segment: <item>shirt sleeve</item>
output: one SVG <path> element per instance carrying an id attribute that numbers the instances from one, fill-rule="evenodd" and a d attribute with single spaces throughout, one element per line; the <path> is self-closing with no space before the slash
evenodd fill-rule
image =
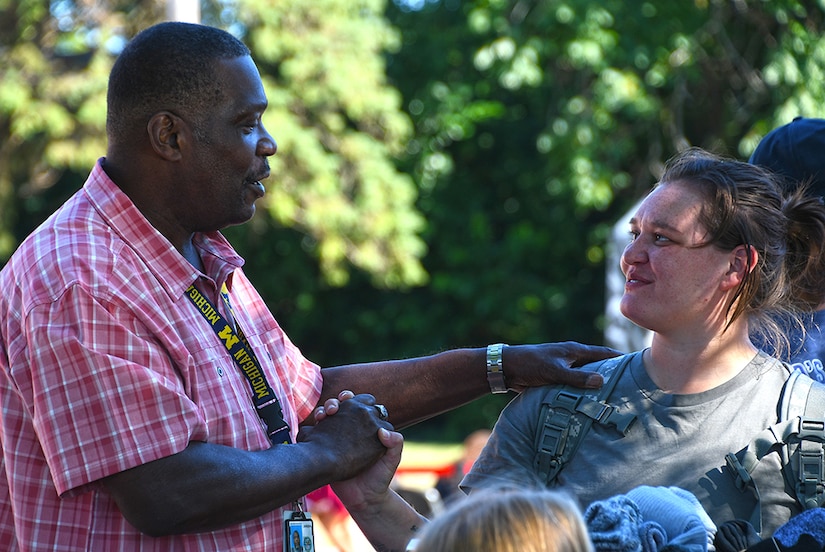
<path id="1" fill-rule="evenodd" d="M 164 347 L 136 316 L 130 316 L 128 306 L 104 305 L 77 285 L 68 288 L 56 301 L 32 309 L 25 322 L 27 350 L 12 364 L 17 386 L 32 418 L 58 493 L 62 494 L 110 475 L 181 451 L 193 440 L 203 440 L 206 433 L 204 420 L 197 406 L 187 395 L 184 383 Z"/>

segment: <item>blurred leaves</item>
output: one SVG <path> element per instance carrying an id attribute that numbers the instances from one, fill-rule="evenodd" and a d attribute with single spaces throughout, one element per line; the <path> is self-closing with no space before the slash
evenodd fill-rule
<path id="1" fill-rule="evenodd" d="M 316 243 L 314 249 L 329 284 L 345 285 L 352 265 L 372 275 L 372 282 L 379 287 L 405 287 L 424 283 L 427 277 L 419 261 L 426 251 L 420 235 L 425 222 L 415 208 L 416 188 L 411 178 L 397 171 L 393 160 L 411 133 L 410 119 L 400 109 L 400 94 L 385 83 L 384 52 L 397 46 L 397 32 L 389 26 L 382 13 L 383 1 L 281 1 L 274 10 L 270 2 L 249 0 L 239 12 L 239 21 L 247 27 L 247 40 L 263 74 L 270 99 L 267 121 L 279 144 L 279 154 L 271 160 L 272 172 L 267 203 L 277 222 L 306 230 Z"/>

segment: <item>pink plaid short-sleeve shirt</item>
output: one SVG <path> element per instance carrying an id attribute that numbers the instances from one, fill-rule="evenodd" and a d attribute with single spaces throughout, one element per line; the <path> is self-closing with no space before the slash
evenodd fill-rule
<path id="1" fill-rule="evenodd" d="M 280 401 L 294 435 L 299 421 L 308 416 L 320 396 L 321 378 L 319 367 L 305 359 L 283 332 L 241 269 L 243 261 L 219 233 L 197 235 L 195 241 L 204 263 L 205 275 L 194 269 L 146 219 L 106 175 L 99 161 L 83 188 L 23 243 L 0 274 L 0 443 L 0 548 L 4 550 L 177 551 L 281 550 L 282 513 L 278 510 L 249 522 L 207 533 L 158 538 L 142 535 L 126 521 L 98 481 L 106 476 L 182 451 L 190 441 L 204 441 L 247 450 L 261 450 L 271 446 L 254 408 L 249 385 L 207 322 L 184 293 L 192 282 L 217 304 L 217 290 L 226 282 L 235 314 Z"/>

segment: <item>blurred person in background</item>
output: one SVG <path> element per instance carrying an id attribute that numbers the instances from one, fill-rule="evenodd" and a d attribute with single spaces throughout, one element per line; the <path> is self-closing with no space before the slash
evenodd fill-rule
<path id="1" fill-rule="evenodd" d="M 760 141 L 750 158 L 749 162 L 770 169 L 781 177 L 782 186 L 789 191 L 803 185 L 806 194 L 820 199 L 825 197 L 825 120 L 816 118 L 798 118 L 773 130 Z M 825 335 L 822 330 L 825 325 L 825 297 L 820 297 L 818 307 L 811 317 L 804 320 L 804 325 L 789 324 L 786 330 L 790 342 L 788 354 L 782 358 L 794 367 L 817 381 L 825 383 Z M 770 355 L 778 353 L 769 343 L 761 344 Z M 815 262 L 820 258 L 813 254 L 807 262 Z M 825 273 L 825 265 L 818 268 Z"/>
<path id="2" fill-rule="evenodd" d="M 438 479 L 436 483 L 436 489 L 446 504 L 456 498 L 461 498 L 465 496 L 460 490 L 458 486 L 461 480 L 468 472 L 486 444 L 491 433 L 491 429 L 483 428 L 472 432 L 467 436 L 463 442 L 462 456 L 454 463 L 452 472 L 445 476 Z"/>

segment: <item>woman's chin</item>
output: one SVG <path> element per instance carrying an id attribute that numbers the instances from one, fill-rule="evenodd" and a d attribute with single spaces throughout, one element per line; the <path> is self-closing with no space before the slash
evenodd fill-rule
<path id="1" fill-rule="evenodd" d="M 636 325 L 642 328 L 649 330 L 651 325 L 651 320 L 642 313 L 629 307 L 622 305 L 620 309 L 621 314 L 627 319 Z"/>

